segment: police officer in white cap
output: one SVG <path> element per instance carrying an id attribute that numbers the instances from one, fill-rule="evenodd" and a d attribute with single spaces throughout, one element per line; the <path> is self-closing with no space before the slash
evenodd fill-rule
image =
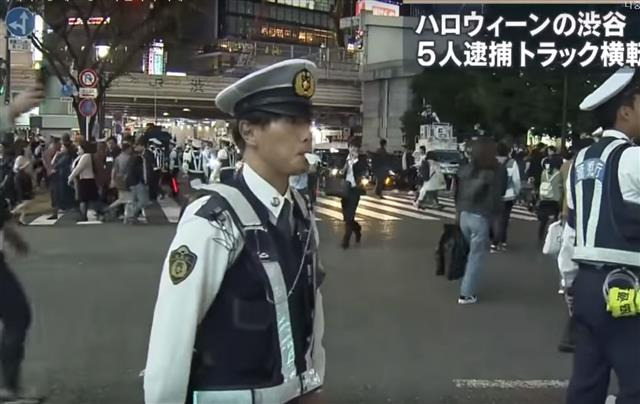
<path id="1" fill-rule="evenodd" d="M 144 385 L 146 404 L 196 403 L 201 404 L 259 404 L 319 402 L 324 378 L 324 349 L 322 345 L 324 326 L 322 298 L 319 289 L 322 279 L 317 256 L 317 232 L 314 218 L 306 200 L 289 185 L 289 176 L 306 172 L 308 164 L 304 154 L 311 151 L 312 96 L 315 90 L 315 65 L 307 60 L 288 60 L 250 74 L 224 90 L 216 98 L 217 108 L 237 119 L 233 134 L 234 141 L 243 152 L 244 166 L 230 184 L 211 184 L 203 186 L 209 193 L 186 207 L 164 263 L 150 338 Z"/>
<path id="2" fill-rule="evenodd" d="M 574 245 L 573 260 L 578 266 L 567 264 L 562 270 L 567 286 L 571 286 L 566 295 L 576 323 L 576 346 L 573 375 L 570 382 L 567 404 L 600 404 L 606 401 L 611 369 L 616 373 L 620 389 L 617 404 L 640 404 L 640 303 L 638 277 L 640 273 L 640 147 L 634 146 L 631 140 L 640 138 L 640 78 L 634 69 L 624 67 L 615 73 L 581 103 L 580 109 L 594 112 L 603 130 L 601 140 L 580 152 L 575 159 L 567 182 L 569 215 L 568 220 L 568 241 Z"/>
<path id="3" fill-rule="evenodd" d="M 198 139 L 194 139 L 191 143 L 189 148 L 184 152 L 183 159 L 183 169 L 190 179 L 198 179 L 203 180 L 207 178 L 205 174 L 207 168 L 202 149 L 202 142 Z"/>

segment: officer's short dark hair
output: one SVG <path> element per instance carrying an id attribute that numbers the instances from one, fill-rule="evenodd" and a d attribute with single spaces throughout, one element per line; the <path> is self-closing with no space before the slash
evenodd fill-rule
<path id="1" fill-rule="evenodd" d="M 310 124 L 312 120 L 310 116 L 293 117 L 274 114 L 261 111 L 252 111 L 244 114 L 229 126 L 231 127 L 232 139 L 235 144 L 240 150 L 242 152 L 244 152 L 246 145 L 244 140 L 240 131 L 240 122 L 245 121 L 252 125 L 258 126 L 263 128 L 274 122 L 282 119 L 291 121 L 292 122 L 304 122 Z"/>
<path id="2" fill-rule="evenodd" d="M 380 142 L 380 147 L 386 147 L 387 143 L 387 140 L 385 139 L 381 139 Z"/>
<path id="3" fill-rule="evenodd" d="M 632 107 L 633 106 L 636 95 L 640 95 L 640 83 L 636 75 L 634 82 L 623 91 L 599 107 L 594 111 L 597 122 L 604 129 L 608 129 L 614 126 L 619 108 L 626 106 Z"/>

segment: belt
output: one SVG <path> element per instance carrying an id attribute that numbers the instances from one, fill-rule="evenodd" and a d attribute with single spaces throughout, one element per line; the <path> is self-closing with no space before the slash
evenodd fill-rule
<path id="1" fill-rule="evenodd" d="M 322 386 L 322 382 L 319 374 L 313 369 L 309 369 L 297 378 L 289 380 L 286 382 L 277 386 L 259 389 L 237 390 L 215 391 L 194 391 L 193 396 L 193 404 L 281 404 L 292 400 L 302 395 L 310 392 Z"/>

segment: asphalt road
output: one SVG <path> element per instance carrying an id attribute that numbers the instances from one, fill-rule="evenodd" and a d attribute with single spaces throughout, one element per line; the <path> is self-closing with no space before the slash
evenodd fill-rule
<path id="1" fill-rule="evenodd" d="M 322 256 L 328 275 L 324 288 L 327 323 L 326 343 L 328 358 L 326 390 L 330 403 L 521 404 L 562 404 L 565 391 L 561 388 L 489 388 L 484 381 L 505 380 L 502 387 L 515 387 L 524 381 L 566 381 L 570 374 L 572 358 L 555 350 L 567 312 L 556 292 L 558 279 L 554 263 L 537 252 L 534 240 L 535 222 L 513 221 L 509 252 L 491 255 L 482 279 L 478 305 L 457 306 L 458 284 L 434 276 L 433 252 L 441 230 L 442 222 L 409 220 L 390 221 L 370 220 L 363 222 L 363 243 L 345 252 L 338 247 L 342 223 L 326 218 L 318 224 L 322 239 Z M 145 363 L 147 342 L 162 262 L 175 228 L 171 224 L 128 227 L 118 224 L 106 224 L 97 226 L 29 227 L 22 229 L 34 248 L 29 258 L 9 258 L 24 283 L 34 308 L 34 323 L 30 333 L 25 369 L 25 383 L 49 394 L 51 404 L 125 404 L 142 402 L 142 379 L 138 376 Z"/>

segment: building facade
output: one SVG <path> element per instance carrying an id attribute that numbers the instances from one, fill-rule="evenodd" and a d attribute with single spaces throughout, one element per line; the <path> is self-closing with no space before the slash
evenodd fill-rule
<path id="1" fill-rule="evenodd" d="M 336 28 L 331 13 L 335 4 L 335 0 L 269 0 L 265 2 L 258 0 L 228 0 L 219 2 L 220 20 L 219 38 L 276 42 L 292 44 L 315 46 L 334 46 L 336 42 Z"/>

